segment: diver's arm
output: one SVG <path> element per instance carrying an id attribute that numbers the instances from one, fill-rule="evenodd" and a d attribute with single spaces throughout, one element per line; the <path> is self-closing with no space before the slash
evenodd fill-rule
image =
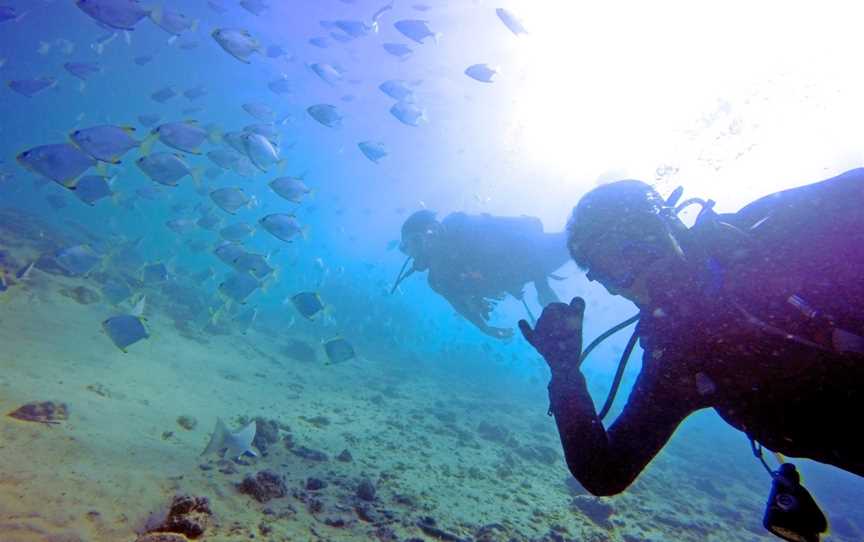
<path id="1" fill-rule="evenodd" d="M 510 329 L 493 327 L 488 325 L 484 316 L 478 309 L 476 301 L 472 303 L 470 298 L 460 297 L 456 297 L 443 292 L 439 292 L 451 305 L 460 315 L 473 324 L 481 331 L 485 334 L 495 338 L 506 338 L 512 336 L 513 332 Z"/>
<path id="2" fill-rule="evenodd" d="M 549 386 L 550 401 L 568 467 L 575 478 L 591 493 L 598 496 L 614 495 L 625 490 L 666 443 L 682 420 L 695 409 L 673 393 L 661 393 L 656 390 L 651 376 L 641 373 L 621 414 L 607 431 L 598 417 L 592 400 L 588 392 L 584 376 L 577 369 L 564 374 L 554 374 Z"/>
<path id="3" fill-rule="evenodd" d="M 678 385 L 681 378 L 671 372 L 686 365 L 679 362 L 684 357 L 675 355 L 668 348 L 660 367 L 648 351 L 643 358 L 643 367 L 623 412 L 607 431 L 598 417 L 584 377 L 579 368 L 582 349 L 582 331 L 585 301 L 576 296 L 569 304 L 553 303 L 546 305 L 534 329 L 524 319 L 518 323 L 524 337 L 543 357 L 550 367 L 552 377 L 549 385 L 550 407 L 555 419 L 569 470 L 589 492 L 597 496 L 617 494 L 626 489 L 663 446 L 683 419 L 696 408 L 688 391 L 692 386 Z"/>

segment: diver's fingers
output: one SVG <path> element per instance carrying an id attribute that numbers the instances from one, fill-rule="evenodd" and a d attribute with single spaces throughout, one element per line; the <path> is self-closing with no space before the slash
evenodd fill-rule
<path id="1" fill-rule="evenodd" d="M 526 320 L 522 319 L 518 321 L 518 327 L 526 341 L 530 344 L 536 348 L 534 340 L 534 331 Z"/>
<path id="2" fill-rule="evenodd" d="M 585 307 L 585 302 L 583 298 L 577 296 L 572 299 L 570 303 L 570 307 L 576 310 L 581 313 L 584 313 Z"/>

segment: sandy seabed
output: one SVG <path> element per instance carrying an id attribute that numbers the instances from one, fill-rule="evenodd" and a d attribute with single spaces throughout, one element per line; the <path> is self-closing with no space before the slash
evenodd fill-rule
<path id="1" fill-rule="evenodd" d="M 0 410 L 5 414 L 31 401 L 54 401 L 68 405 L 68 419 L 52 425 L 0 417 L 0 542 L 132 541 L 159 524 L 175 494 L 208 497 L 212 514 L 201 541 L 397 540 L 558 541 L 771 541 L 759 524 L 768 481 L 729 456 L 724 443 L 712 448 L 700 421 L 688 421 L 635 484 L 619 497 L 595 499 L 570 481 L 541 384 L 523 394 L 495 388 L 495 381 L 473 382 L 440 367 L 380 359 L 370 355 L 336 366 L 293 359 L 284 350 L 290 337 L 259 331 L 191 338 L 180 333 L 153 307 L 147 318 L 151 338 L 120 352 L 98 324 L 117 310 L 102 302 L 82 304 L 59 292 L 80 286 L 99 288 L 87 279 L 61 276 L 34 270 L 29 280 L 2 294 L 0 309 Z M 265 455 L 236 462 L 201 456 L 218 416 L 234 428 L 256 416 L 269 429 Z M 267 468 L 285 480 L 285 495 L 262 503 L 237 489 L 243 479 Z M 375 496 L 361 495 L 357 492 L 363 481 L 371 482 Z"/>

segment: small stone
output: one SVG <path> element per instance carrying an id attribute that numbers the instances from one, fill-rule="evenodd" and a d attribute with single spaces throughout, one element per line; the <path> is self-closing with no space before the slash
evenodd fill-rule
<path id="1" fill-rule="evenodd" d="M 298 456 L 311 461 L 316 461 L 321 462 L 330 460 L 326 453 L 303 446 L 299 446 L 291 449 L 292 453 Z"/>
<path id="2" fill-rule="evenodd" d="M 345 518 L 339 517 L 328 517 L 324 519 L 324 523 L 332 527 L 337 528 L 344 528 L 348 526 L 349 522 Z"/>
<path id="3" fill-rule="evenodd" d="M 192 431 L 197 425 L 197 421 L 194 417 L 183 415 L 177 418 L 177 422 L 179 426 L 186 430 Z"/>
<path id="4" fill-rule="evenodd" d="M 376 493 L 376 489 L 373 483 L 368 479 L 363 479 L 358 485 L 356 493 L 357 497 L 361 499 L 369 502 L 374 501 Z"/>
<path id="5" fill-rule="evenodd" d="M 324 509 L 324 503 L 320 499 L 314 498 L 308 499 L 307 505 L 310 513 L 316 514 L 322 512 Z"/>
<path id="6" fill-rule="evenodd" d="M 275 498 L 279 498 L 284 497 L 287 493 L 287 487 L 282 476 L 269 469 L 258 471 L 255 476 L 247 475 L 241 483 L 236 485 L 239 492 L 250 495 L 258 501 L 263 503 Z"/>
<path id="7" fill-rule="evenodd" d="M 269 420 L 259 416 L 255 418 L 256 428 L 255 438 L 251 444 L 263 453 L 266 453 L 270 445 L 279 441 L 279 425 L 277 421 L 273 420 Z"/>
<path id="8" fill-rule="evenodd" d="M 180 534 L 172 533 L 150 533 L 141 536 L 136 539 L 135 542 L 188 542 L 188 538 Z"/>
<path id="9" fill-rule="evenodd" d="M 342 462 L 351 462 L 353 459 L 353 457 L 349 450 L 346 448 L 338 455 L 336 459 Z"/>
<path id="10" fill-rule="evenodd" d="M 201 463 L 203 464 L 199 464 L 199 469 L 203 471 L 208 471 L 213 469 L 213 466 L 209 464 L 205 463 Z"/>
<path id="11" fill-rule="evenodd" d="M 184 535 L 190 539 L 195 539 L 203 535 L 209 523 L 212 513 L 209 507 L 209 500 L 205 497 L 198 497 L 187 495 L 179 495 L 174 497 L 169 511 L 165 519 L 160 526 L 152 530 L 153 533 L 175 533 Z"/>
<path id="12" fill-rule="evenodd" d="M 307 490 L 314 491 L 322 489 L 327 486 L 326 482 L 318 478 L 311 477 L 306 480 L 306 486 L 305 486 Z"/>
<path id="13" fill-rule="evenodd" d="M 374 524 L 379 523 L 379 518 L 374 509 L 370 506 L 366 504 L 358 504 L 355 508 L 355 512 L 360 519 L 365 522 Z"/>

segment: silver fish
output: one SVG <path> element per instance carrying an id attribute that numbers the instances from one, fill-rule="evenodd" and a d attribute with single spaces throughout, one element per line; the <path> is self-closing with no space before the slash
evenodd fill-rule
<path id="1" fill-rule="evenodd" d="M 307 107 L 307 113 L 314 119 L 323 125 L 331 128 L 340 127 L 343 119 L 344 118 L 334 105 L 327 104 L 320 104 Z"/>
<path id="2" fill-rule="evenodd" d="M 262 0 L 241 0 L 240 5 L 245 9 L 254 15 L 259 16 L 265 11 L 269 9 L 269 5 Z"/>
<path id="3" fill-rule="evenodd" d="M 140 317 L 129 314 L 122 314 L 106 319 L 102 324 L 104 330 L 115 345 L 126 354 L 128 347 L 140 341 L 149 337 Z"/>
<path id="4" fill-rule="evenodd" d="M 183 92 L 184 97 L 190 100 L 195 100 L 202 97 L 208 94 L 207 88 L 202 84 L 198 85 L 190 88 Z"/>
<path id="5" fill-rule="evenodd" d="M 405 81 L 397 80 L 388 80 L 379 85 L 379 90 L 396 100 L 408 103 L 414 103 L 414 95 L 412 90 L 408 88 Z"/>
<path id="6" fill-rule="evenodd" d="M 92 166 L 96 165 L 96 161 L 73 145 L 68 143 L 46 145 L 35 147 L 20 153 L 17 157 L 17 161 L 24 167 L 58 183 L 68 188 L 73 187 L 76 179 L 85 171 Z"/>
<path id="7" fill-rule="evenodd" d="M 386 148 L 382 142 L 364 141 L 359 143 L 358 142 L 358 147 L 364 155 L 371 161 L 377 164 L 379 160 L 387 156 L 388 152 Z"/>
<path id="8" fill-rule="evenodd" d="M 136 162 L 139 168 L 153 181 L 160 184 L 168 186 L 177 186 L 179 180 L 188 175 L 192 176 L 196 180 L 198 177 L 197 173 L 192 171 L 179 155 L 167 152 L 159 152 L 139 158 Z"/>
<path id="9" fill-rule="evenodd" d="M 286 242 L 291 242 L 298 234 L 305 237 L 306 229 L 301 226 L 294 215 L 279 213 L 267 215 L 258 221 L 270 234 L 279 239 Z"/>
<path id="10" fill-rule="evenodd" d="M 240 208 L 249 206 L 253 204 L 254 200 L 247 196 L 241 188 L 233 187 L 227 187 L 215 190 L 210 193 L 211 200 L 218 206 L 229 214 L 235 214 Z"/>
<path id="11" fill-rule="evenodd" d="M 240 243 L 255 233 L 255 229 L 247 223 L 241 222 L 237 223 L 231 224 L 219 230 L 220 237 L 225 240 L 236 243 Z"/>
<path id="12" fill-rule="evenodd" d="M 185 234 L 190 232 L 194 230 L 197 226 L 196 221 L 189 219 L 184 219 L 174 219 L 170 220 L 165 223 L 167 227 L 176 233 L 181 234 Z"/>
<path id="13" fill-rule="evenodd" d="M 64 67 L 69 73 L 83 81 L 85 81 L 94 75 L 102 72 L 102 68 L 98 63 L 88 62 L 66 62 Z"/>
<path id="14" fill-rule="evenodd" d="M 527 34 L 527 31 L 521 21 L 511 12 L 503 8 L 497 8 L 496 13 L 499 18 L 514 35 Z"/>
<path id="15" fill-rule="evenodd" d="M 329 64 L 323 63 L 314 63 L 309 66 L 312 71 L 322 80 L 328 84 L 333 85 L 341 81 L 342 77 L 342 72 Z"/>
<path id="16" fill-rule="evenodd" d="M 248 64 L 250 62 L 249 58 L 252 54 L 261 52 L 262 48 L 258 41 L 252 37 L 248 31 L 235 29 L 218 29 L 213 31 L 212 36 L 223 49 L 240 61 Z"/>
<path id="17" fill-rule="evenodd" d="M 170 8 L 166 8 L 158 4 L 150 11 L 149 16 L 154 23 L 168 33 L 174 36 L 178 36 L 186 31 L 195 31 L 198 26 L 198 21 Z"/>
<path id="18" fill-rule="evenodd" d="M 58 265 L 68 272 L 73 275 L 80 276 L 85 275 L 95 268 L 102 260 L 102 256 L 98 254 L 88 245 L 77 245 L 59 250 L 55 254 L 55 259 Z"/>
<path id="19" fill-rule="evenodd" d="M 403 44 L 397 43 L 384 43 L 382 46 L 387 53 L 400 59 L 403 60 L 407 58 L 413 54 L 413 50 L 409 47 Z"/>
<path id="20" fill-rule="evenodd" d="M 169 86 L 156 91 L 149 96 L 155 101 L 160 103 L 164 103 L 168 100 L 176 96 L 177 94 L 176 90 L 173 87 Z"/>
<path id="21" fill-rule="evenodd" d="M 285 199 L 294 203 L 301 203 L 303 198 L 307 195 L 311 193 L 311 189 L 304 183 L 302 179 L 293 177 L 279 177 L 267 184 L 274 193 Z"/>
<path id="22" fill-rule="evenodd" d="M 293 88 L 292 84 L 287 77 L 283 76 L 268 83 L 268 88 L 273 92 L 277 94 L 287 94 L 292 92 Z"/>
<path id="23" fill-rule="evenodd" d="M 12 80 L 8 82 L 9 88 L 18 93 L 28 97 L 32 97 L 48 89 L 55 87 L 57 84 L 57 80 L 52 77 L 41 77 L 33 79 Z"/>
<path id="24" fill-rule="evenodd" d="M 103 25 L 120 30 L 134 30 L 135 25 L 150 12 L 136 0 L 76 0 L 76 5 L 85 13 Z"/>
<path id="25" fill-rule="evenodd" d="M 246 132 L 243 137 L 247 155 L 256 167 L 265 172 L 272 166 L 281 162 L 277 148 L 265 137 L 257 133 L 252 133 Z"/>
<path id="26" fill-rule="evenodd" d="M 103 198 L 112 196 L 113 192 L 110 185 L 111 180 L 99 175 L 87 175 L 80 178 L 75 184 L 73 190 L 73 194 L 81 201 L 91 206 Z"/>
<path id="27" fill-rule="evenodd" d="M 253 450 L 252 445 L 256 432 L 256 422 L 252 421 L 243 428 L 235 432 L 229 431 L 221 419 L 217 419 L 215 428 L 206 448 L 201 455 L 216 454 L 221 457 L 224 455 L 228 460 L 233 460 L 245 454 L 257 456 L 257 453 Z"/>
<path id="28" fill-rule="evenodd" d="M 486 64 L 476 64 L 468 67 L 465 71 L 466 75 L 480 82 L 492 83 L 495 77 L 499 73 L 497 69 L 493 68 Z"/>
<path id="29" fill-rule="evenodd" d="M 182 121 L 180 122 L 166 123 L 159 126 L 152 131 L 152 134 L 157 137 L 164 144 L 175 149 L 192 154 L 200 154 L 199 148 L 210 135 L 206 129 L 202 128 L 196 121 Z"/>
<path id="30" fill-rule="evenodd" d="M 407 125 L 416 127 L 428 122 L 424 111 L 414 104 L 403 102 L 397 102 L 390 110 L 391 114 L 403 123 Z"/>
<path id="31" fill-rule="evenodd" d="M 441 35 L 440 33 L 433 33 L 428 26 L 428 21 L 422 20 L 411 19 L 407 20 L 401 20 L 394 23 L 394 27 L 405 36 L 418 43 L 422 44 L 427 37 L 432 37 L 437 43 Z"/>
<path id="32" fill-rule="evenodd" d="M 207 152 L 207 157 L 217 165 L 222 168 L 228 170 L 232 169 L 239 160 L 245 157 L 233 149 L 229 148 L 221 148 Z"/>
<path id="33" fill-rule="evenodd" d="M 275 113 L 272 108 L 271 108 L 265 104 L 256 102 L 242 104 L 242 108 L 249 114 L 259 120 L 266 122 L 272 122 L 275 118 Z"/>
<path id="34" fill-rule="evenodd" d="M 252 293 L 261 286 L 261 283 L 249 273 L 244 273 L 236 272 L 231 275 L 222 283 L 218 287 L 219 292 L 233 301 L 243 304 Z"/>
<path id="35" fill-rule="evenodd" d="M 73 131 L 70 135 L 70 139 L 83 151 L 97 160 L 110 163 L 119 163 L 123 155 L 131 149 L 139 147 L 141 142 L 131 137 L 135 131 L 135 127 L 108 125 L 101 125 Z"/>

